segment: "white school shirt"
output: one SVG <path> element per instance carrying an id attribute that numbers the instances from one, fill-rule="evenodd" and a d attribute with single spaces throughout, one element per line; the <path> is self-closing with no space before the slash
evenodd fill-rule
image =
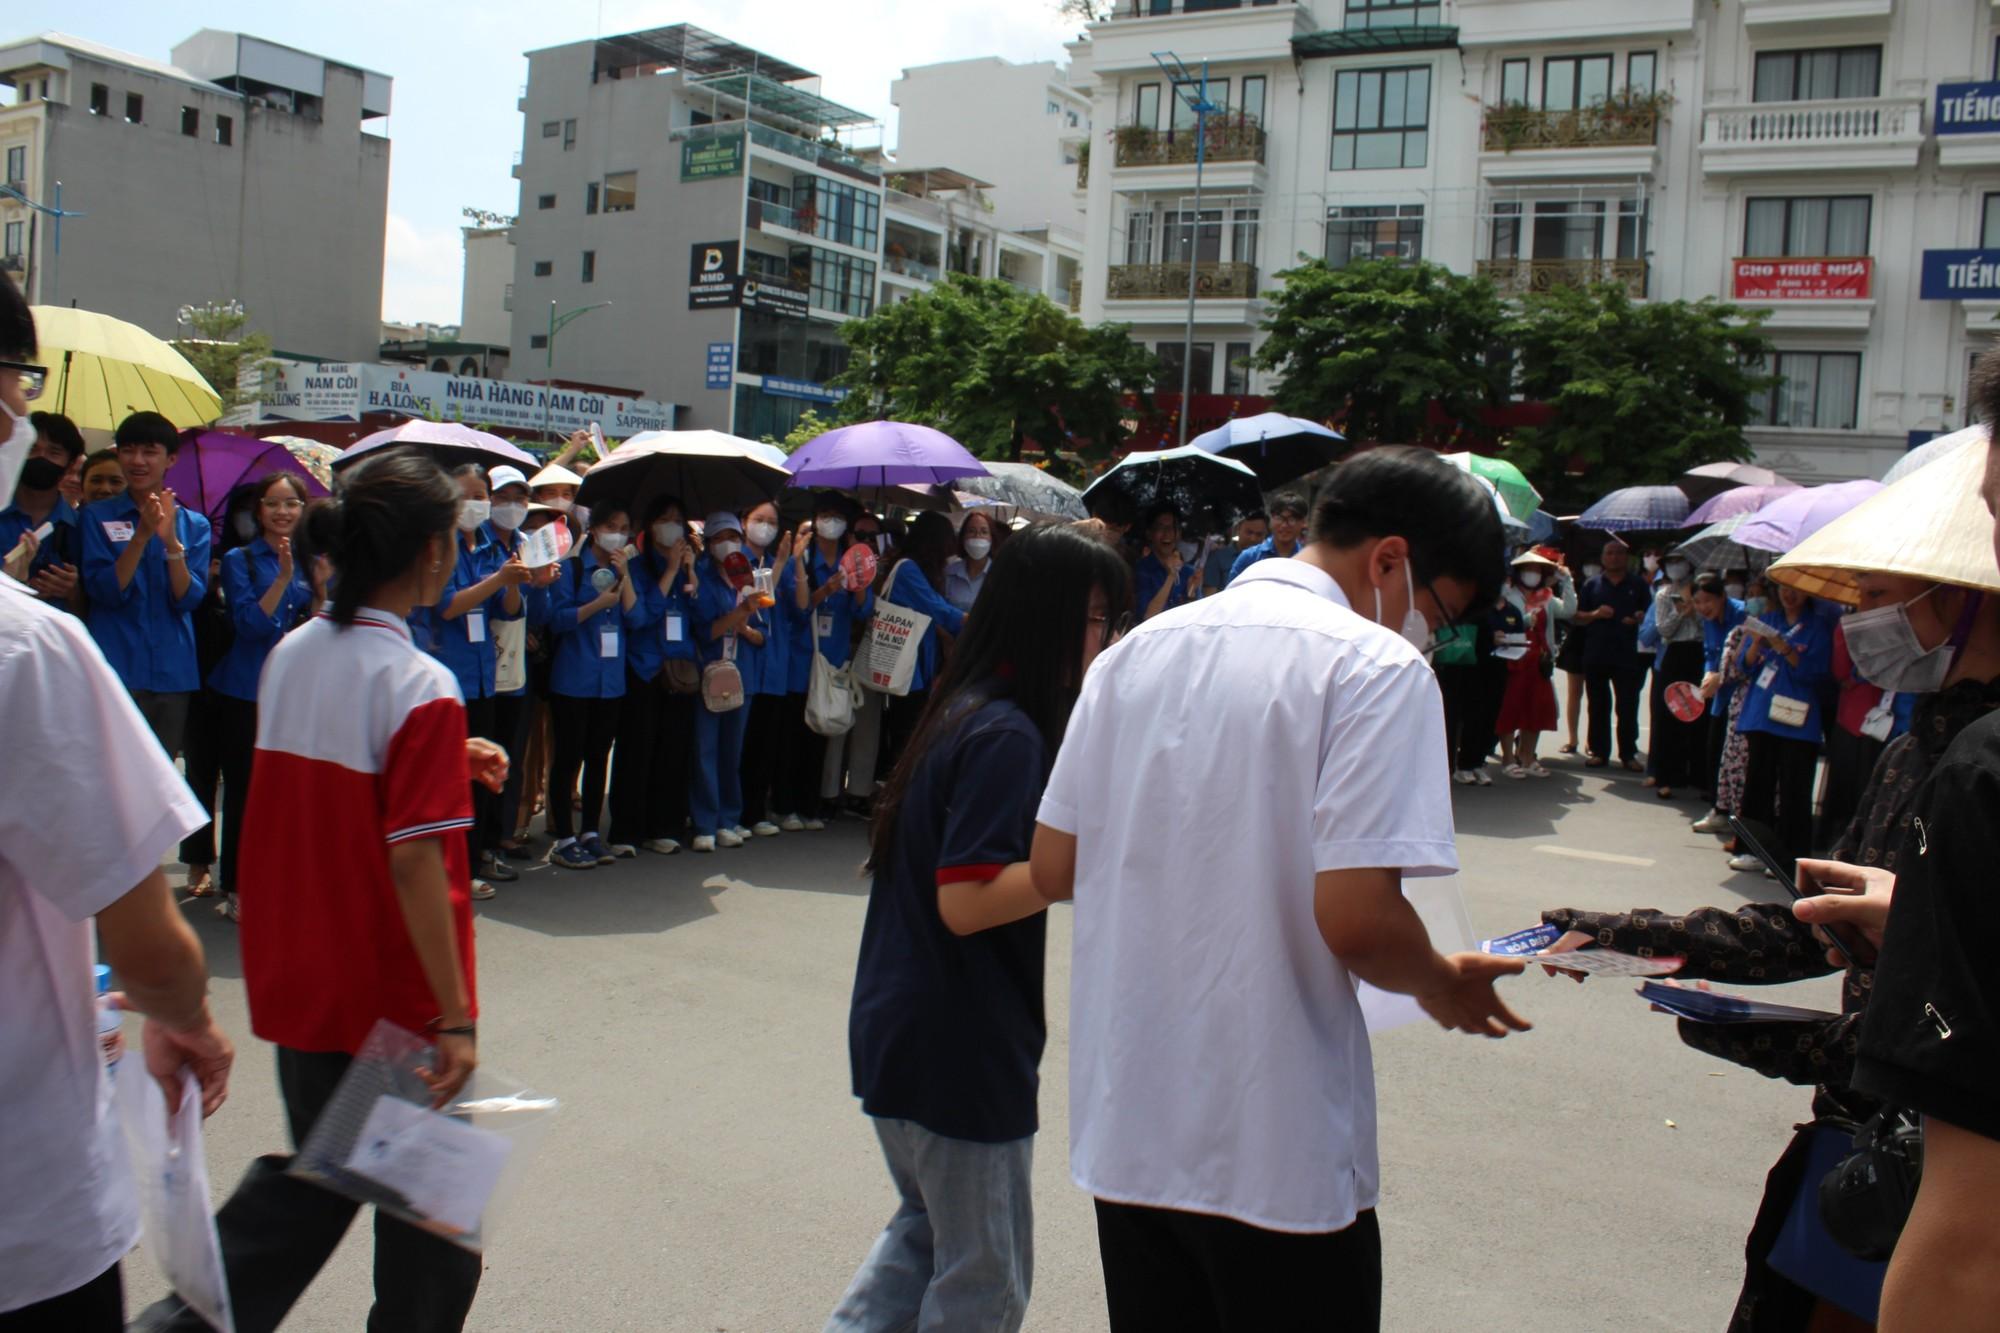
<path id="1" fill-rule="evenodd" d="M 1254 564 L 1221 593 L 1150 619 L 1099 658 L 1088 674 L 1039 811 L 1039 822 L 1077 837 L 1071 1013 L 1071 1170 L 1077 1185 L 1108 1201 L 1209 1213 L 1288 1233 L 1340 1230 L 1377 1202 L 1379 1177 L 1371 1051 L 1353 979 L 1324 943 L 1312 912 L 1316 871 L 1392 866 L 1413 877 L 1457 870 L 1440 693 L 1429 665 L 1405 639 L 1354 612 L 1330 576 L 1295 558 Z"/>
<path id="2" fill-rule="evenodd" d="M 0 1313 L 31 1305 L 78 1288 L 117 1262 L 138 1239 L 139 1212 L 96 1031 L 92 918 L 157 868 L 166 849 L 208 820 L 80 621 L 39 602 L 27 588 L 0 582 L 0 906 Z M 135 1044 L 122 1058 L 144 1059 Z"/>

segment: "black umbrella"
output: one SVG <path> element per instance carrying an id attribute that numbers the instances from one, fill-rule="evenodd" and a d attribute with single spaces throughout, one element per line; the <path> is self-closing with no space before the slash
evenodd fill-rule
<path id="1" fill-rule="evenodd" d="M 720 509 L 735 513 L 776 498 L 790 480 L 790 474 L 774 460 L 775 448 L 712 431 L 646 432 L 627 440 L 586 474 L 575 502 L 590 509 L 623 508 L 637 523 L 655 500 L 666 495 L 678 498 L 688 518 L 699 520 Z"/>
<path id="2" fill-rule="evenodd" d="M 1141 515 L 1158 505 L 1172 505 L 1184 525 L 1205 533 L 1223 533 L 1239 515 L 1262 508 L 1262 495 L 1256 473 L 1244 464 L 1190 445 L 1170 450 L 1133 452 L 1089 485 L 1083 493 L 1086 506 L 1096 512 L 1104 496 L 1123 495 Z"/>

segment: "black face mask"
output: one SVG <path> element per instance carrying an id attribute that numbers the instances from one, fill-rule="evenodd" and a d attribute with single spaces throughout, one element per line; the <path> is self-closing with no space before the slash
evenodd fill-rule
<path id="1" fill-rule="evenodd" d="M 17 487 L 31 490 L 45 490 L 57 486 L 66 470 L 65 466 L 47 458 L 35 457 L 24 461 L 18 476 Z"/>

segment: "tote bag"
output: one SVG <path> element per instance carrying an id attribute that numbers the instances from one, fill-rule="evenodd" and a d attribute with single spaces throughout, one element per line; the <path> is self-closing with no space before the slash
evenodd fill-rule
<path id="1" fill-rule="evenodd" d="M 861 682 L 865 687 L 897 697 L 908 695 L 922 640 L 933 624 L 930 616 L 895 603 L 891 599 L 896 582 L 909 561 L 905 560 L 892 574 L 880 597 L 866 642 Z"/>
<path id="2" fill-rule="evenodd" d="M 822 654 L 815 650 L 805 709 L 805 721 L 810 730 L 823 737 L 843 736 L 853 727 L 857 710 L 856 687 L 853 673 L 848 667 L 836 667 Z"/>
<path id="3" fill-rule="evenodd" d="M 495 649 L 495 694 L 511 694 L 523 688 L 527 682 L 526 640 L 527 636 L 527 624 L 524 618 L 492 621 L 491 627 Z"/>

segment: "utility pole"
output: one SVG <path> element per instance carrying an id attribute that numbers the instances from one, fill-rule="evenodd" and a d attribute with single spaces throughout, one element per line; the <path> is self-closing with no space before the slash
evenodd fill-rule
<path id="1" fill-rule="evenodd" d="M 1191 224 L 1184 222 L 1182 230 L 1188 250 L 1189 275 L 1184 335 L 1182 382 L 1177 444 L 1184 447 L 1187 442 L 1191 392 L 1192 351 L 1196 308 L 1207 117 L 1217 109 L 1208 98 L 1208 62 L 1203 60 L 1198 81 L 1176 54 L 1170 52 L 1154 53 L 1152 58 L 1168 80 L 1176 98 L 1186 103 L 1195 114 L 1196 144 L 1195 181 Z M 1220 260 L 1220 227 L 1218 223 L 1218 264 Z"/>
<path id="2" fill-rule="evenodd" d="M 585 306 L 557 315 L 557 301 L 551 300 L 549 304 L 549 321 L 545 344 L 544 415 L 544 438 L 552 443 L 552 399 L 553 353 L 558 333 L 572 322 L 590 312 L 614 304 L 609 300 Z"/>
<path id="3" fill-rule="evenodd" d="M 62 181 L 53 181 L 53 195 L 51 204 L 38 203 L 14 186 L 0 181 L 0 196 L 17 201 L 31 210 L 53 219 L 50 273 L 47 289 L 37 292 L 38 304 L 54 306 L 57 302 L 55 295 L 60 264 L 62 223 L 65 218 L 86 216 L 84 212 L 64 210 L 62 206 Z"/>

